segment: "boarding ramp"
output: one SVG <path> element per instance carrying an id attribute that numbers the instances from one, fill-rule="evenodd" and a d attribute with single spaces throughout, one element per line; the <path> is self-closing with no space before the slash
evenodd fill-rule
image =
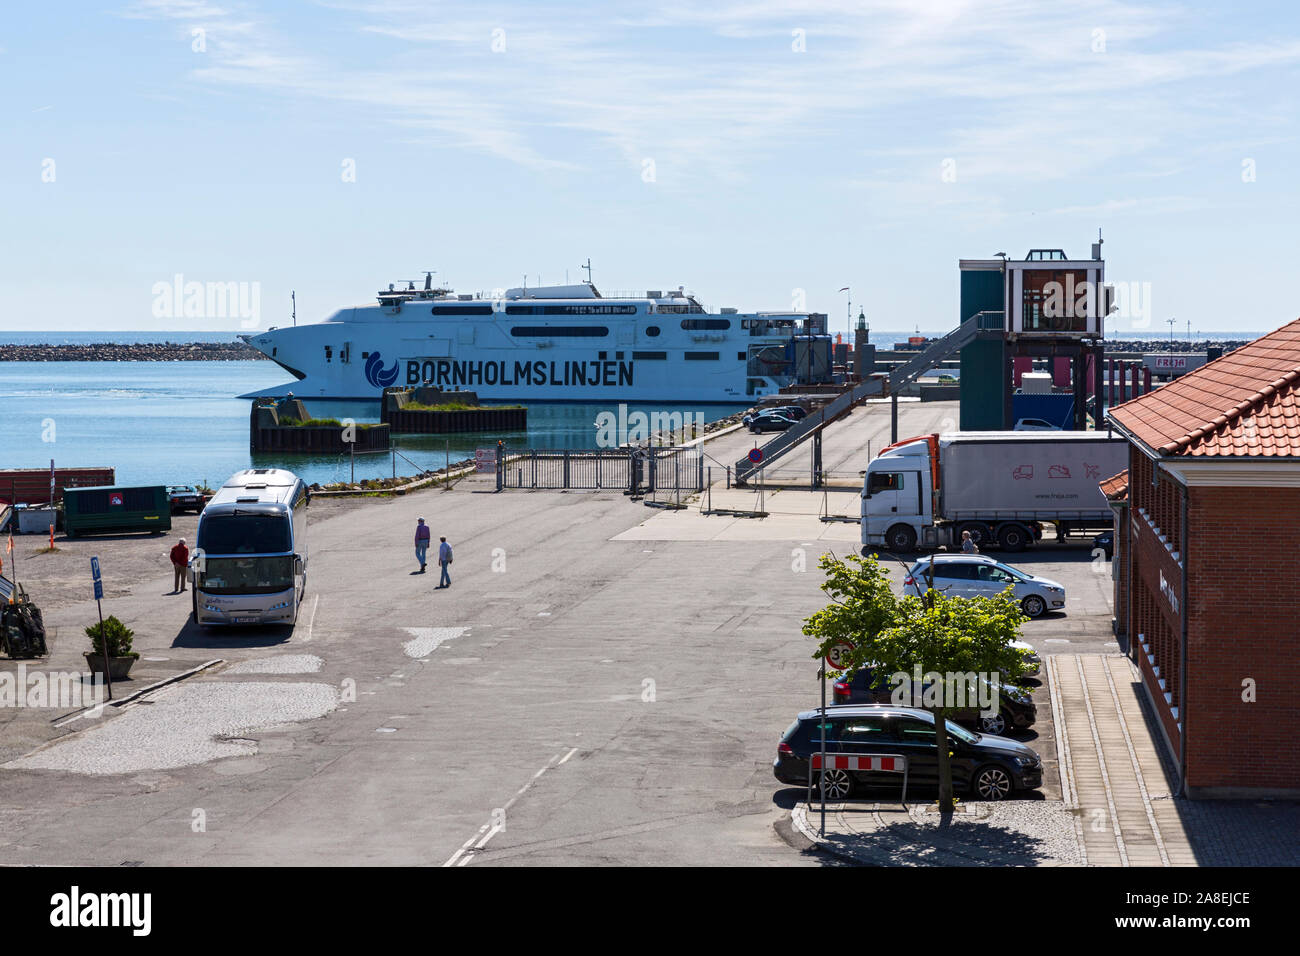
<path id="1" fill-rule="evenodd" d="M 887 385 L 889 395 L 896 396 L 900 389 L 913 382 L 932 367 L 977 339 L 983 337 L 1003 336 L 1004 312 L 980 312 L 972 316 L 948 334 L 932 343 L 914 358 L 897 367 L 886 376 L 873 377 L 840 394 L 837 398 L 774 437 L 761 447 L 761 459 L 757 463 L 747 457 L 736 462 L 734 468 L 735 482 L 743 487 L 750 478 L 811 438 L 820 441 L 821 433 L 831 424 L 871 397 L 884 394 Z"/>

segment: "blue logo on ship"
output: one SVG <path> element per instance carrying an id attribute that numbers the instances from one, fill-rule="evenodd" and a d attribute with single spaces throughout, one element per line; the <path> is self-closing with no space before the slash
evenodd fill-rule
<path id="1" fill-rule="evenodd" d="M 370 352 L 365 365 L 365 376 L 370 385 L 376 388 L 384 388 L 392 386 L 398 377 L 398 362 L 394 361 L 391 368 L 384 369 L 381 360 L 381 352 Z"/>

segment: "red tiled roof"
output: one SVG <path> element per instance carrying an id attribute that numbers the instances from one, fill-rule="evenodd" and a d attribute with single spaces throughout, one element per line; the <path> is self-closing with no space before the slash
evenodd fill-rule
<path id="1" fill-rule="evenodd" d="M 1127 498 L 1129 485 L 1128 470 L 1126 469 L 1116 475 L 1101 482 L 1099 486 L 1106 498 L 1111 501 L 1121 501 Z"/>
<path id="2" fill-rule="evenodd" d="M 1135 437 L 1162 454 L 1215 457 L 1300 457 L 1300 318 L 1149 393 L 1110 409 L 1109 417 Z"/>

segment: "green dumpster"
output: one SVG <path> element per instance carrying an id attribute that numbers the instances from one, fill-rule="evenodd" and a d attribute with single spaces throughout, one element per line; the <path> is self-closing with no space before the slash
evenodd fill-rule
<path id="1" fill-rule="evenodd" d="M 171 527 L 171 510 L 166 485 L 152 486 L 105 486 L 65 489 L 63 498 L 65 531 L 68 537 L 94 533 L 167 532 Z"/>

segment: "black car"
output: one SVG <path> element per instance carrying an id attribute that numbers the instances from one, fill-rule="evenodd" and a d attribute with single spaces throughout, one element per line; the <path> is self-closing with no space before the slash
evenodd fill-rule
<path id="1" fill-rule="evenodd" d="M 752 433 L 775 431 L 783 431 L 796 424 L 795 420 L 779 413 L 765 413 L 754 417 L 747 426 Z"/>
<path id="2" fill-rule="evenodd" d="M 1036 705 L 1029 694 L 1011 686 L 1002 685 L 999 690 L 999 703 L 998 712 L 989 716 L 982 715 L 978 707 L 959 709 L 952 713 L 951 718 L 959 723 L 974 727 L 986 734 L 1002 735 L 1012 728 L 1025 728 L 1033 725 L 1036 719 Z M 833 685 L 833 700 L 835 705 L 856 704 L 894 704 L 894 688 L 884 676 L 874 680 L 871 668 L 862 667 L 858 669 L 849 680 L 837 680 Z"/>
<path id="3" fill-rule="evenodd" d="M 193 510 L 196 514 L 202 511 L 205 503 L 204 497 L 195 487 L 187 485 L 167 486 L 167 492 L 170 504 L 171 514 L 177 514 Z"/>
<path id="4" fill-rule="evenodd" d="M 808 413 L 802 406 L 793 405 L 768 408 L 746 414 L 742 419 L 742 423 L 748 428 L 756 418 L 775 415 L 799 421 L 806 417 Z"/>
<path id="5" fill-rule="evenodd" d="M 1094 537 L 1093 544 L 1094 549 L 1101 549 L 1104 553 L 1107 560 L 1113 559 L 1113 531 L 1105 531 Z"/>
<path id="6" fill-rule="evenodd" d="M 906 756 L 909 786 L 936 787 L 938 783 L 938 762 L 933 714 L 917 709 L 871 705 L 828 708 L 825 716 L 827 754 Z M 1042 760 L 1030 747 L 1006 738 L 972 732 L 950 720 L 946 724 L 951 755 L 950 762 L 954 789 L 984 800 L 1004 800 L 1016 791 L 1037 789 L 1041 786 Z M 808 786 L 811 756 L 822 749 L 821 719 L 817 710 L 800 713 L 783 734 L 773 766 L 775 778 L 787 785 Z M 841 799 L 864 787 L 902 787 L 899 773 L 830 768 L 824 772 L 814 772 L 813 783 L 823 787 L 829 799 Z"/>

